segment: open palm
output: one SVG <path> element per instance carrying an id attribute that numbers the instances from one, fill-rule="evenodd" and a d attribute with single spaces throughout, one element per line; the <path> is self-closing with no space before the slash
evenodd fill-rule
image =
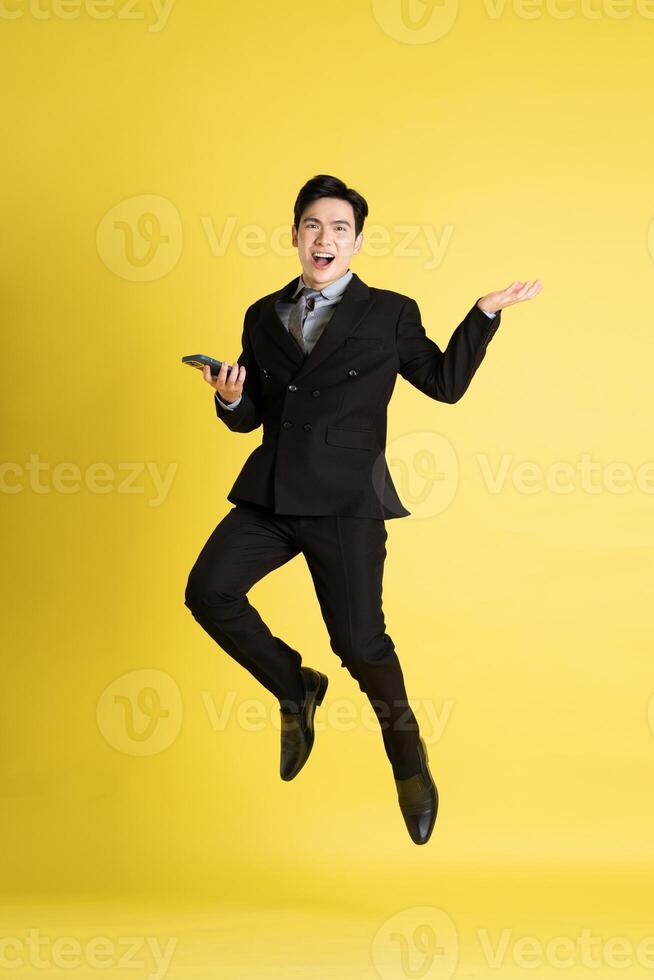
<path id="1" fill-rule="evenodd" d="M 483 312 L 494 313 L 516 303 L 534 298 L 542 288 L 542 283 L 538 280 L 531 282 L 514 282 L 504 289 L 486 294 L 476 303 Z"/>

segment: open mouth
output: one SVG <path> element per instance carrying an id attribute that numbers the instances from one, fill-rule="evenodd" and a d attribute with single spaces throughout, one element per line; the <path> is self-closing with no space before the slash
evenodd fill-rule
<path id="1" fill-rule="evenodd" d="M 330 253 L 318 251 L 312 254 L 312 261 L 315 267 L 321 269 L 327 268 L 333 261 L 335 257 L 334 255 Z"/>

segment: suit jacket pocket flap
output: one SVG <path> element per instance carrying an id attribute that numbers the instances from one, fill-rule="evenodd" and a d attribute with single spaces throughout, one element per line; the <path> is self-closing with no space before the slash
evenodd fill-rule
<path id="1" fill-rule="evenodd" d="M 343 447 L 357 449 L 369 449 L 373 448 L 374 442 L 374 431 L 369 429 L 353 429 L 340 427 L 332 425 L 327 425 L 326 434 L 326 441 L 330 444 Z"/>

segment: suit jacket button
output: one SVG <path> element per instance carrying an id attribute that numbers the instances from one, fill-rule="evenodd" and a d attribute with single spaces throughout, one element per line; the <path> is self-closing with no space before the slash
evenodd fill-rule
<path id="1" fill-rule="evenodd" d="M 348 373 L 350 377 L 355 377 L 358 375 L 358 371 L 355 369 L 350 369 Z"/>
<path id="2" fill-rule="evenodd" d="M 289 420 L 284 420 L 282 424 L 283 428 L 288 429 L 292 427 L 293 426 L 293 422 Z"/>
<path id="3" fill-rule="evenodd" d="M 297 391 L 297 386 L 293 384 L 289 384 L 288 386 L 288 390 L 291 391 Z"/>
<path id="4" fill-rule="evenodd" d="M 304 431 L 311 431 L 312 429 L 312 425 L 309 423 L 305 423 L 303 426 Z"/>
<path id="5" fill-rule="evenodd" d="M 313 390 L 312 392 L 312 396 L 314 397 L 318 397 L 320 395 L 320 391 L 318 390 Z"/>

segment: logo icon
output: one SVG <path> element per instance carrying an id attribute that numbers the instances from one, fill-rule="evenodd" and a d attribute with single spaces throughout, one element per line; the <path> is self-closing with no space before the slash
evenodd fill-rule
<path id="1" fill-rule="evenodd" d="M 452 29 L 458 14 L 458 0 L 372 0 L 373 15 L 381 28 L 391 38 L 402 43 L 411 44 L 426 44 L 431 43 L 445 36 Z"/>
<path id="2" fill-rule="evenodd" d="M 167 749 L 177 737 L 181 728 L 183 710 L 180 690 L 174 679 L 166 672 L 154 669 L 140 669 L 125 674 L 113 681 L 102 693 L 97 703 L 96 716 L 99 729 L 108 744 L 122 753 L 134 756 L 154 755 Z"/>
<path id="3" fill-rule="evenodd" d="M 433 431 L 418 431 L 406 433 L 393 439 L 387 446 L 385 456 L 381 454 L 375 462 L 375 467 L 382 467 L 387 459 L 390 474 L 399 496 L 414 519 L 432 517 L 444 511 L 454 499 L 458 487 L 459 473 L 459 464 L 454 448 L 449 440 L 441 434 Z"/>
<path id="4" fill-rule="evenodd" d="M 110 209 L 99 223 L 96 235 L 96 245 L 99 256 L 108 269 L 121 278 L 136 282 L 152 281 L 164 277 L 175 267 L 181 255 L 183 236 L 181 217 L 175 205 L 166 198 L 154 195 L 138 195 L 124 200 Z"/>
<path id="5" fill-rule="evenodd" d="M 388 919 L 377 932 L 372 943 L 372 959 L 374 967 L 382 980 L 400 980 L 405 977 L 414 980 L 450 980 L 458 966 L 458 935 L 453 921 L 443 910 L 433 907 L 415 907 L 405 909 Z"/>

